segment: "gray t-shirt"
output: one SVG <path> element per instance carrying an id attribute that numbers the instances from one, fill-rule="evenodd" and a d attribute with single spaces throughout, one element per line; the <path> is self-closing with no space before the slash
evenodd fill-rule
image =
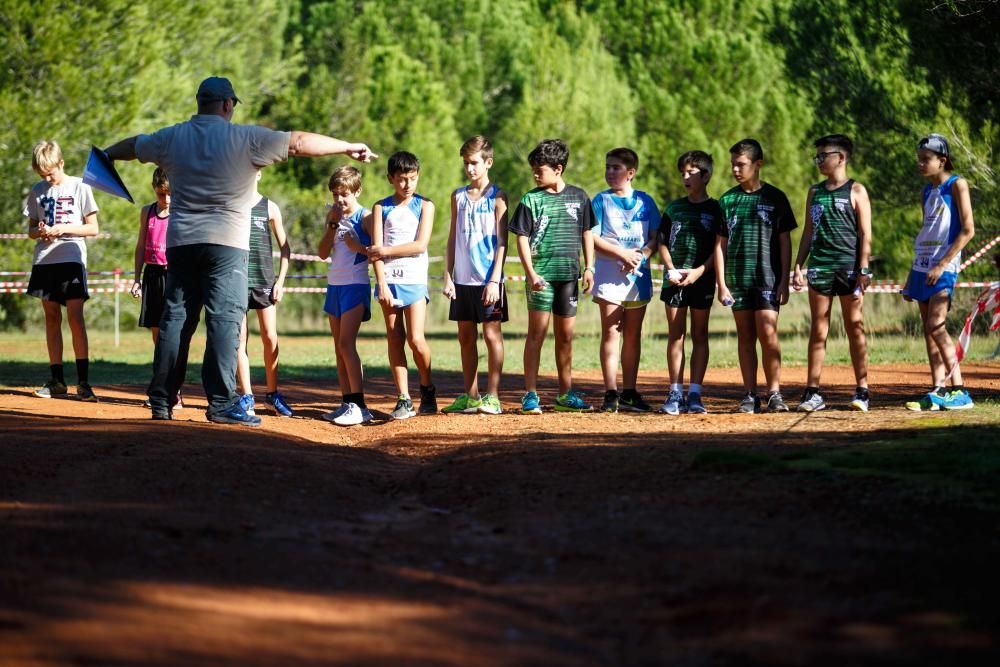
<path id="1" fill-rule="evenodd" d="M 98 211 L 91 187 L 83 183 L 79 177 L 65 176 L 63 181 L 57 186 L 49 185 L 46 181 L 42 181 L 33 186 L 26 203 L 24 211 L 29 220 L 29 227 L 36 226 L 38 222 L 44 222 L 48 227 L 63 224 L 81 224 L 87 216 Z M 36 240 L 33 258 L 33 265 L 72 262 L 86 266 L 87 254 L 85 238 L 76 236 L 58 237 L 52 241 Z"/>
<path id="2" fill-rule="evenodd" d="M 188 121 L 137 137 L 135 149 L 139 161 L 156 163 L 166 171 L 171 187 L 171 222 L 168 228 L 166 247 L 196 244 L 217 244 L 249 250 L 250 212 L 260 195 L 255 195 L 257 169 L 287 159 L 290 133 L 277 131 L 258 126 L 233 124 L 215 114 L 198 114 Z"/>

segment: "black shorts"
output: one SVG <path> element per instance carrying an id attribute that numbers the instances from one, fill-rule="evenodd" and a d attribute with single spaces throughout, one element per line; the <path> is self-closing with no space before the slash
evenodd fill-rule
<path id="1" fill-rule="evenodd" d="M 504 284 L 499 284 L 499 300 L 490 306 L 485 306 L 482 301 L 483 293 L 485 289 L 485 285 L 455 285 L 456 297 L 450 302 L 449 321 L 471 321 L 476 323 L 493 322 L 508 322 L 508 307 Z"/>
<path id="2" fill-rule="evenodd" d="M 271 297 L 272 291 L 272 287 L 251 287 L 248 291 L 248 310 L 262 310 L 274 305 Z"/>
<path id="3" fill-rule="evenodd" d="M 780 299 L 777 291 L 773 290 L 763 290 L 756 288 L 731 288 L 730 291 L 734 301 L 732 308 L 734 312 L 745 310 L 758 311 L 767 310 L 776 312 L 780 310 Z"/>
<path id="4" fill-rule="evenodd" d="M 141 281 L 141 306 L 138 326 L 148 328 L 158 327 L 164 309 L 165 299 L 166 266 L 153 264 L 146 264 L 143 269 Z"/>
<path id="5" fill-rule="evenodd" d="M 688 307 L 701 310 L 712 308 L 715 292 L 715 273 L 706 273 L 693 284 L 685 287 L 681 287 L 664 282 L 661 292 L 660 298 L 668 307 L 679 308 Z"/>
<path id="6" fill-rule="evenodd" d="M 81 299 L 86 300 L 90 298 L 87 288 L 87 281 L 86 268 L 82 264 L 75 262 L 58 263 L 33 265 L 30 276 L 27 293 L 32 296 L 65 305 L 68 300 Z"/>
<path id="7" fill-rule="evenodd" d="M 578 280 L 568 280 L 566 281 L 549 281 L 541 291 L 534 291 L 529 284 L 525 282 L 528 310 L 548 312 L 560 317 L 575 317 L 577 313 L 579 292 Z"/>

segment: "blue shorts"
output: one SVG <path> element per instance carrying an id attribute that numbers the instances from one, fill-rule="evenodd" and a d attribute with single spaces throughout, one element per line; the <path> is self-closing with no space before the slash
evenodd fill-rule
<path id="1" fill-rule="evenodd" d="M 368 321 L 371 317 L 370 305 L 371 301 L 371 290 L 369 284 L 352 284 L 348 285 L 327 285 L 326 296 L 324 310 L 327 314 L 338 318 L 360 305 L 364 306 L 364 313 L 362 321 Z"/>
<path id="2" fill-rule="evenodd" d="M 422 299 L 429 303 L 429 292 L 426 284 L 388 284 L 389 288 L 394 300 L 393 308 L 405 308 Z M 378 286 L 375 287 L 375 297 L 378 298 L 379 294 Z"/>
<path id="3" fill-rule="evenodd" d="M 957 274 L 953 272 L 946 272 L 942 273 L 935 285 L 926 285 L 926 279 L 927 273 L 911 270 L 908 280 L 908 295 L 914 300 L 921 302 L 927 302 L 933 296 L 939 292 L 947 289 L 947 297 L 951 298 L 957 279 Z"/>

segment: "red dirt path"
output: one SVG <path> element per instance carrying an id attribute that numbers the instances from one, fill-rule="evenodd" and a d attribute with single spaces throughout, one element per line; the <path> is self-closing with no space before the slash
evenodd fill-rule
<path id="1" fill-rule="evenodd" d="M 917 420 L 962 418 L 906 412 L 899 403 L 927 383 L 923 366 L 874 368 L 875 409 L 866 415 L 842 410 L 853 388 L 849 369 L 831 368 L 824 374 L 831 409 L 811 416 L 719 414 L 737 401 L 736 370 L 713 370 L 705 385 L 710 415 L 672 418 L 658 415 L 435 416 L 339 430 L 318 418 L 331 407 L 333 388 L 293 383 L 284 389 L 299 411 L 293 420 L 268 417 L 260 429 L 215 426 L 204 421 L 204 400 L 192 386 L 175 422 L 150 422 L 137 387 L 100 387 L 101 404 L 35 399 L 26 388 L 0 394 L 0 665 L 509 665 L 713 665 L 998 664 L 997 560 L 1000 550 L 997 512 L 886 479 L 831 473 L 708 469 L 692 464 L 707 447 L 774 454 L 805 446 L 839 447 L 907 432 Z M 1000 366 L 983 364 L 962 369 L 978 394 L 1000 394 Z M 375 409 L 391 410 L 387 379 L 368 383 Z M 451 375 L 438 381 L 442 406 L 458 386 Z M 801 388 L 803 370 L 788 369 L 785 385 Z M 596 401 L 600 396 L 593 373 L 579 376 Z M 514 407 L 519 391 L 503 394 L 504 407 Z M 662 401 L 662 393 L 649 385 L 648 398 Z"/>

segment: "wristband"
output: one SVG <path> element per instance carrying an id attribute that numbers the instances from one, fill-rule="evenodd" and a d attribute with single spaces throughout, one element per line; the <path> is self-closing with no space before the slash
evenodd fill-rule
<path id="1" fill-rule="evenodd" d="M 588 271 L 592 273 L 595 273 L 595 268 L 591 266 L 589 266 L 584 269 L 584 273 Z"/>
<path id="2" fill-rule="evenodd" d="M 872 276 L 872 272 L 870 268 L 868 267 L 860 267 L 859 272 L 860 276 L 870 277 Z"/>

